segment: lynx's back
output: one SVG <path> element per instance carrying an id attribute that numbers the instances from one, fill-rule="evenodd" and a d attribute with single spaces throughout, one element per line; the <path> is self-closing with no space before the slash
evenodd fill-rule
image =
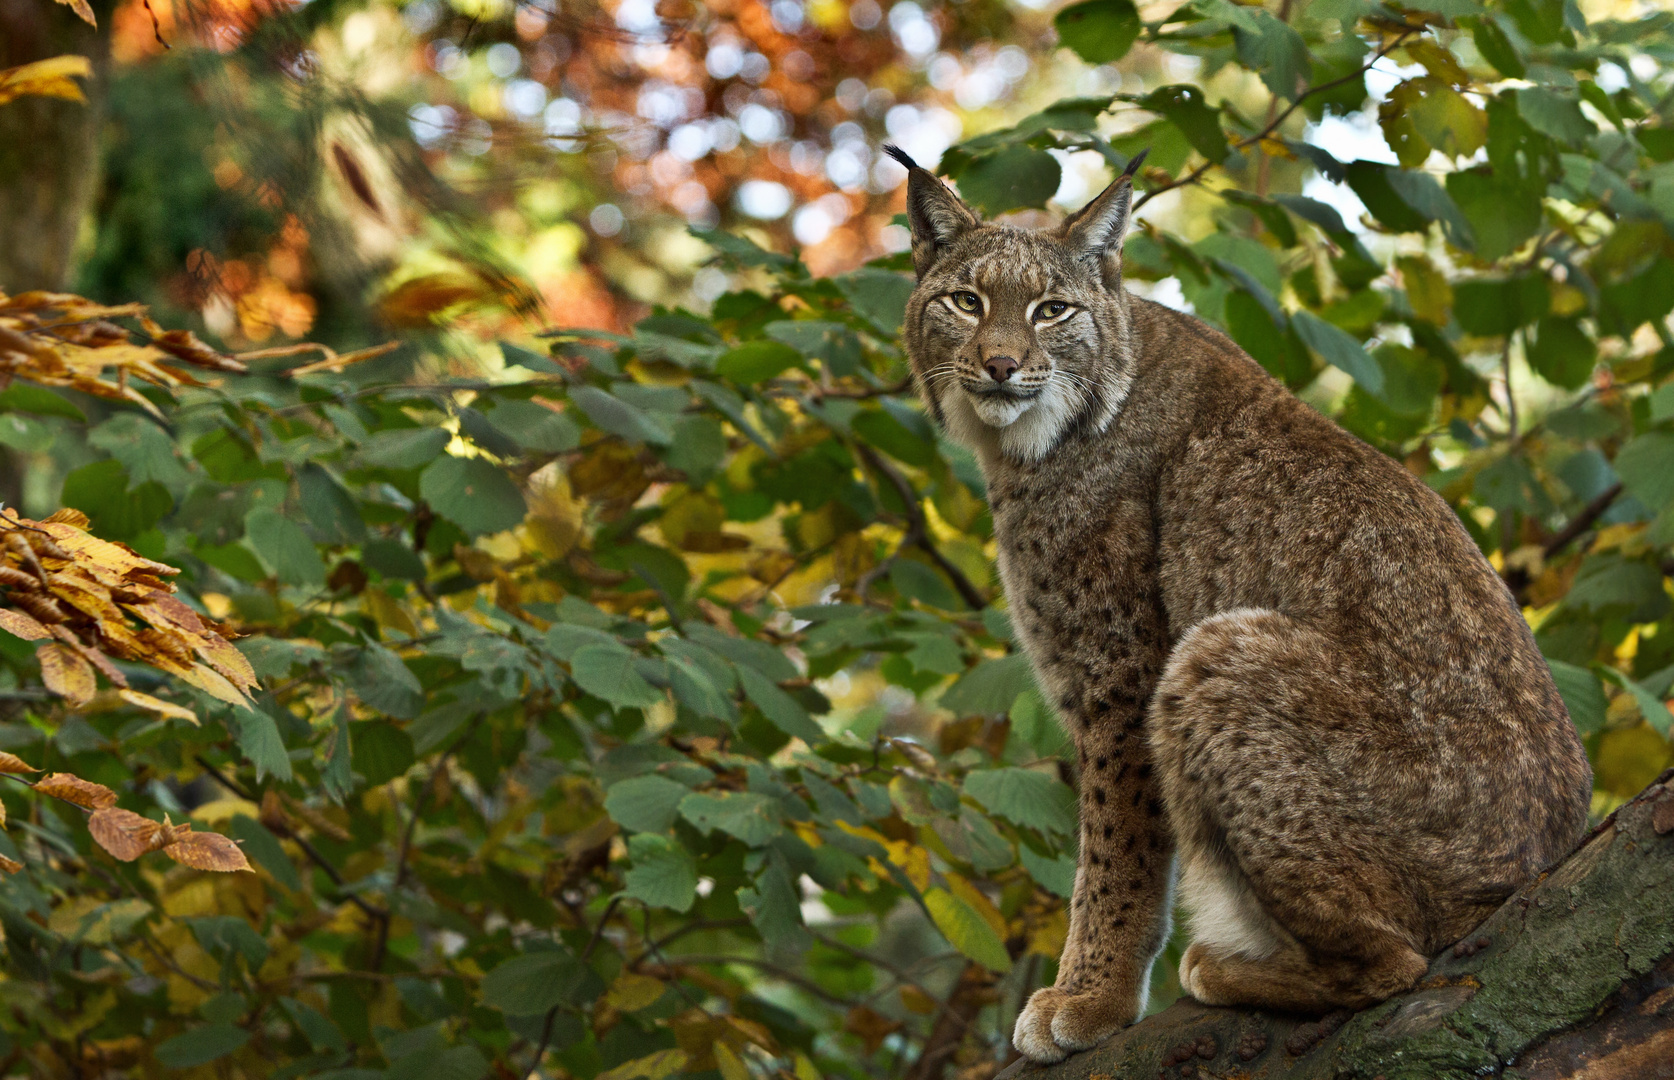
<path id="1" fill-rule="evenodd" d="M 1131 192 L 1126 177 L 1055 231 L 1030 232 L 982 223 L 933 177 L 914 169 L 909 199 L 919 284 L 908 306 L 906 344 L 926 402 L 943 427 L 978 453 L 987 482 L 1007 600 L 1021 643 L 1077 746 L 1083 840 L 1069 934 L 1056 985 L 1039 991 L 1018 1021 L 1016 1045 L 1039 1061 L 1087 1046 L 1140 1014 L 1149 966 L 1166 936 L 1174 867 L 1196 939 L 1182 965 L 1182 984 L 1203 1002 L 1312 1010 L 1363 1006 L 1411 986 L 1436 950 L 1461 936 L 1513 890 L 1570 848 L 1584 827 L 1591 775 L 1572 725 L 1517 605 L 1447 505 L 1407 470 L 1302 404 L 1225 337 L 1194 318 L 1127 295 L 1120 286 L 1120 247 Z"/>

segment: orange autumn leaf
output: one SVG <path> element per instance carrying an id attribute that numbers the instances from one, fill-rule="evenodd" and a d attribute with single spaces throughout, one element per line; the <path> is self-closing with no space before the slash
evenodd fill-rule
<path id="1" fill-rule="evenodd" d="M 189 824 L 178 826 L 174 841 L 161 849 L 178 863 L 197 869 L 222 872 L 247 871 L 253 870 L 244 854 L 236 842 L 230 838 L 216 833 L 184 831 L 191 828 Z"/>
<path id="2" fill-rule="evenodd" d="M 40 771 L 34 767 L 30 766 L 20 758 L 9 752 L 0 751 L 0 774 L 13 774 Z"/>
<path id="3" fill-rule="evenodd" d="M 130 811 L 114 807 L 103 807 L 93 812 L 88 821 L 89 831 L 95 841 L 114 857 L 122 861 L 133 861 L 142 855 L 162 847 L 169 836 L 163 825 Z"/>
<path id="4" fill-rule="evenodd" d="M 114 806 L 117 800 L 116 793 L 107 787 L 67 773 L 52 773 L 44 777 L 33 786 L 36 791 L 91 810 Z"/>
<path id="5" fill-rule="evenodd" d="M 0 854 L 0 870 L 4 870 L 7 873 L 14 874 L 22 870 L 24 866 L 22 863 Z"/>

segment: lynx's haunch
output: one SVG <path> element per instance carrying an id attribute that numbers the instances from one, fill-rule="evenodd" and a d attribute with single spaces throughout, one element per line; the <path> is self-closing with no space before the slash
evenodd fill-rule
<path id="1" fill-rule="evenodd" d="M 1195 939 L 1181 963 L 1181 985 L 1200 1002 L 1318 1012 L 1367 1006 L 1413 986 L 1433 953 L 1464 935 L 1515 889 L 1568 850 L 1585 827 L 1591 775 L 1578 738 L 1516 603 L 1444 502 L 1403 468 L 1297 400 L 1228 339 L 1198 320 L 1123 292 L 1120 253 L 1132 196 L 1129 174 L 1055 229 L 1032 231 L 983 222 L 939 180 L 890 147 L 909 172 L 908 210 L 918 282 L 907 309 L 905 341 L 919 391 L 940 426 L 977 454 L 987 483 L 1005 592 L 1018 638 L 1077 746 L 1082 851 L 1057 985 L 1036 991 L 1018 1020 L 1013 1041 L 1028 1058 L 1048 1062 L 1092 1045 L 1143 1014 L 1149 971 L 1167 936 L 1175 874 Z"/>

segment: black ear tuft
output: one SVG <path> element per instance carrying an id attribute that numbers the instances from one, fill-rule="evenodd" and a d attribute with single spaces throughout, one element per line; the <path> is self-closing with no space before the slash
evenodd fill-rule
<path id="1" fill-rule="evenodd" d="M 915 170 L 921 168 L 914 159 L 898 146 L 891 144 L 885 144 L 882 148 L 885 153 L 904 167 L 910 170 Z"/>
<path id="2" fill-rule="evenodd" d="M 1121 175 L 1130 178 L 1134 176 L 1147 156 L 1150 148 L 1146 147 L 1129 160 Z"/>

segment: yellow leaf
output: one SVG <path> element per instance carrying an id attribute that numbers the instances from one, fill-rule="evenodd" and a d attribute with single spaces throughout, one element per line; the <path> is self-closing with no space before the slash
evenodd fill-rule
<path id="1" fill-rule="evenodd" d="M 902 841 L 893 841 L 888 844 L 890 861 L 902 869 L 909 880 L 921 893 L 929 886 L 931 869 L 928 850 L 923 846 Z"/>
<path id="2" fill-rule="evenodd" d="M 623 972 L 611 985 L 604 998 L 606 1004 L 622 1012 L 635 1012 L 648 1007 L 660 999 L 665 991 L 665 984 L 656 978 L 632 972 Z"/>
<path id="3" fill-rule="evenodd" d="M 685 1051 L 674 1049 L 659 1051 L 648 1056 L 624 1063 L 598 1075 L 594 1080 L 664 1080 L 682 1070 L 689 1059 Z"/>
<path id="4" fill-rule="evenodd" d="M 918 987 L 904 984 L 900 989 L 900 994 L 904 1007 L 915 1014 L 924 1015 L 929 1015 L 935 1012 L 939 1007 L 939 1003 Z"/>
<path id="5" fill-rule="evenodd" d="M 185 720 L 198 726 L 199 720 L 192 711 L 183 707 L 131 689 L 124 688 L 117 691 L 118 696 L 129 703 L 168 718 Z"/>
<path id="6" fill-rule="evenodd" d="M 723 1044 L 717 1043 L 714 1048 L 717 1066 L 723 1080 L 750 1080 L 750 1075 L 748 1070 L 735 1052 Z"/>
<path id="7" fill-rule="evenodd" d="M 50 630 L 31 616 L 10 608 L 0 608 L 0 628 L 25 641 L 46 639 L 51 637 Z"/>
<path id="8" fill-rule="evenodd" d="M 0 71 L 0 105 L 22 96 L 44 96 L 82 102 L 86 99 L 79 85 L 72 80 L 76 77 L 92 77 L 91 64 L 87 57 L 75 55 L 63 55 Z M 85 10 L 84 18 L 92 22 L 92 13 L 85 0 L 74 0 L 79 15 Z"/>
<path id="9" fill-rule="evenodd" d="M 1002 938 L 973 907 L 947 890 L 935 888 L 924 892 L 924 903 L 936 926 L 954 947 L 971 959 L 996 972 L 1008 972 L 1012 966 Z"/>
<path id="10" fill-rule="evenodd" d="M 1452 289 L 1446 277 L 1423 255 L 1399 257 L 1396 261 L 1411 306 L 1418 317 L 1437 326 L 1445 326 L 1449 323 L 1453 297 Z"/>
<path id="11" fill-rule="evenodd" d="M 1008 936 L 1005 920 L 999 911 L 986 895 L 976 888 L 966 879 L 956 873 L 950 872 L 944 875 L 952 894 L 966 903 L 984 919 L 1002 941 Z"/>
<path id="12" fill-rule="evenodd" d="M 80 706 L 90 702 L 96 691 L 96 680 L 93 667 L 83 656 L 69 646 L 54 642 L 40 646 L 36 654 L 41 667 L 43 681 L 48 689 L 73 705 Z"/>

